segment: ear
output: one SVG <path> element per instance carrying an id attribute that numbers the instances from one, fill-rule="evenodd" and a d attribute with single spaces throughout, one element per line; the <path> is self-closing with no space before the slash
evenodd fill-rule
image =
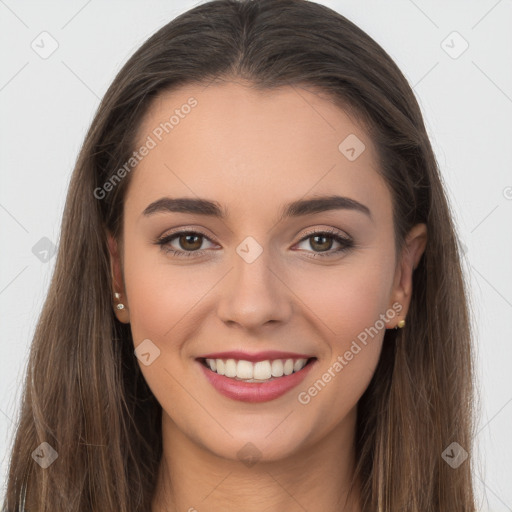
<path id="1" fill-rule="evenodd" d="M 129 323 L 129 310 L 127 297 L 125 291 L 119 245 L 117 241 L 110 232 L 107 232 L 107 238 L 110 260 L 112 296 L 114 312 L 118 320 L 123 323 Z M 118 304 L 122 304 L 125 308 L 118 309 Z M 119 298 L 114 297 L 116 293 L 120 294 Z"/>
<path id="2" fill-rule="evenodd" d="M 422 223 L 414 226 L 406 236 L 405 243 L 397 263 L 392 291 L 390 301 L 390 308 L 394 303 L 399 303 L 402 307 L 398 316 L 388 322 L 387 328 L 395 327 L 398 322 L 406 317 L 409 307 L 412 295 L 413 272 L 417 266 L 424 252 L 427 241 L 427 231 L 426 224 Z"/>

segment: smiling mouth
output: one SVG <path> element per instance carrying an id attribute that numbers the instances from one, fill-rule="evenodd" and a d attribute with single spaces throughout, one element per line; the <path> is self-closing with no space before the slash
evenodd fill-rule
<path id="1" fill-rule="evenodd" d="M 259 383 L 270 382 L 299 372 L 318 358 L 312 357 L 307 359 L 303 358 L 297 358 L 277 359 L 254 362 L 244 360 L 228 359 L 213 359 L 199 358 L 198 361 L 210 371 L 217 374 L 237 381 L 241 381 L 249 383 Z"/>

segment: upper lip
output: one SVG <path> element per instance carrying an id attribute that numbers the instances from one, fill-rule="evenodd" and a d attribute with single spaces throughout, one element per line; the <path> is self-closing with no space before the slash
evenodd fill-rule
<path id="1" fill-rule="evenodd" d="M 236 351 L 216 352 L 200 356 L 198 359 L 221 359 L 225 360 L 227 359 L 244 360 L 254 362 L 279 359 L 307 359 L 315 357 L 311 355 L 281 351 L 269 350 L 255 353 L 250 353 L 242 351 Z"/>

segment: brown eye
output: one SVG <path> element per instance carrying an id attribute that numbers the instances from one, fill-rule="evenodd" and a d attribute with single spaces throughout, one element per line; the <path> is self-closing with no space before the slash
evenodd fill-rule
<path id="1" fill-rule="evenodd" d="M 305 251 L 314 253 L 308 257 L 325 257 L 336 256 L 343 252 L 348 250 L 354 246 L 353 240 L 345 236 L 342 236 L 337 230 L 328 230 L 324 231 L 315 231 L 307 233 L 306 236 L 301 239 L 300 244 L 306 244 L 310 247 L 305 249 L 313 249 L 313 251 L 309 250 Z M 333 249 L 333 243 L 337 243 L 340 247 Z"/>
<path id="2" fill-rule="evenodd" d="M 200 248 L 202 244 L 202 240 L 203 236 L 198 234 L 190 233 L 185 234 L 181 234 L 178 239 L 179 245 L 181 249 L 187 250 L 194 251 Z"/>
<path id="3" fill-rule="evenodd" d="M 180 231 L 162 237 L 156 240 L 155 243 L 160 246 L 167 253 L 169 253 L 177 257 L 185 256 L 189 257 L 202 255 L 207 252 L 201 248 L 205 242 L 213 244 L 206 235 L 198 231 Z"/>
<path id="4" fill-rule="evenodd" d="M 320 252 L 326 251 L 332 248 L 333 242 L 333 236 L 317 235 L 314 236 L 310 237 L 310 244 L 312 248 Z"/>

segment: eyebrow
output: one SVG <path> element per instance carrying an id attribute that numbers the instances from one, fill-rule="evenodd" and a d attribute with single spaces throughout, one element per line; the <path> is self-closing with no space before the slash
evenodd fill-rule
<path id="1" fill-rule="evenodd" d="M 364 214 L 373 220 L 370 209 L 365 205 L 353 199 L 347 197 L 335 195 L 329 196 L 321 196 L 308 199 L 302 199 L 285 204 L 281 211 L 282 212 L 278 222 L 286 218 L 304 216 L 319 213 L 326 211 L 343 209 L 356 211 Z M 143 212 L 143 216 L 150 216 L 157 213 L 166 212 L 173 212 L 211 216 L 221 219 L 226 219 L 228 216 L 228 211 L 222 208 L 219 203 L 205 199 L 184 197 L 180 198 L 163 197 L 148 205 Z"/>

